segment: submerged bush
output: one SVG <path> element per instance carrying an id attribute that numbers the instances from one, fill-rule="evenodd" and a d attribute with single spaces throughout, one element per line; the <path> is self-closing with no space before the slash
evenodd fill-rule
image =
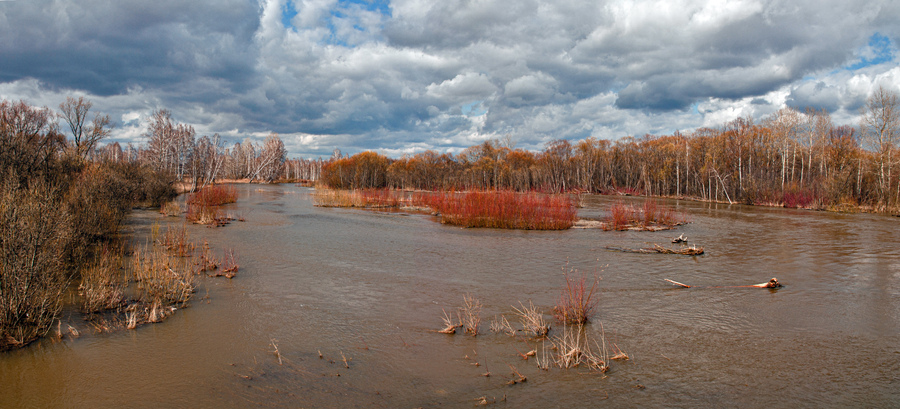
<path id="1" fill-rule="evenodd" d="M 686 223 L 686 218 L 669 207 L 660 205 L 654 199 L 649 199 L 644 201 L 640 208 L 620 202 L 617 202 L 610 206 L 609 213 L 606 219 L 605 230 L 626 230 L 631 229 L 654 230 L 670 228 Z"/>
<path id="2" fill-rule="evenodd" d="M 511 191 L 493 191 L 491 192 L 472 192 L 460 194 L 448 193 L 435 194 L 424 198 L 426 204 L 439 213 L 442 222 L 467 227 L 478 227 L 541 230 L 561 230 L 570 228 L 574 224 L 577 214 L 575 202 L 569 195 L 561 194 L 518 193 Z"/>
<path id="3" fill-rule="evenodd" d="M 232 186 L 212 185 L 190 195 L 187 200 L 187 211 L 186 218 L 194 223 L 207 224 L 218 224 L 226 222 L 225 218 L 221 213 L 220 205 L 237 202 L 237 190 Z"/>

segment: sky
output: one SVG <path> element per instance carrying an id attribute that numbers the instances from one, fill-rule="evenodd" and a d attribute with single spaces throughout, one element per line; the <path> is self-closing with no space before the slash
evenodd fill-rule
<path id="1" fill-rule="evenodd" d="M 115 127 L 108 142 L 143 144 L 150 114 L 160 108 L 169 109 L 177 122 L 193 125 L 199 135 L 220 134 L 229 144 L 249 138 L 260 143 L 271 131 L 279 134 L 292 157 L 328 157 L 336 147 L 349 154 L 370 149 L 392 157 L 432 150 L 454 153 L 489 139 L 512 141 L 518 149 L 541 150 L 551 140 L 611 139 L 719 126 L 738 117 L 764 118 L 783 107 L 828 109 L 835 124 L 857 125 L 859 110 L 874 87 L 881 86 L 900 92 L 900 1 L 769 0 L 557 1 L 529 0 L 151 0 L 4 0 L 0 2 L 0 98 L 56 109 L 67 96 L 84 97 L 94 103 L 93 111 L 110 115 Z"/>

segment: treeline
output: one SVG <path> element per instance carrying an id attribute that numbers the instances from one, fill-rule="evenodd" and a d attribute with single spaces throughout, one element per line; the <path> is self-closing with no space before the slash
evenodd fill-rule
<path id="1" fill-rule="evenodd" d="M 880 209 L 900 205 L 900 187 L 897 146 L 900 108 L 895 93 L 879 88 L 868 100 L 858 127 L 833 125 L 828 112 L 809 109 L 803 112 L 788 107 L 758 121 L 749 117 L 738 118 L 716 129 L 703 128 L 690 133 L 628 137 L 613 141 L 591 138 L 575 142 L 555 140 L 540 152 L 525 151 L 494 139 L 472 147 L 457 155 L 429 151 L 393 160 L 372 151 L 329 161 L 322 170 L 321 183 L 333 188 L 385 188 L 439 190 L 476 190 L 505 189 L 522 191 L 620 193 L 694 198 L 722 202 L 810 207 L 869 206 Z"/>
<path id="2" fill-rule="evenodd" d="M 197 137 L 193 126 L 174 122 L 170 111 L 161 109 L 152 113 L 146 134 L 148 141 L 146 146 L 136 147 L 130 145 L 124 150 L 119 143 L 108 144 L 95 154 L 105 160 L 142 163 L 170 176 L 175 180 L 189 182 L 188 190 L 193 191 L 217 180 L 226 179 L 248 179 L 252 181 L 269 182 L 284 179 L 316 179 L 324 161 L 288 160 L 284 143 L 277 134 L 272 133 L 260 144 L 256 144 L 248 138 L 227 148 L 219 135 Z"/>

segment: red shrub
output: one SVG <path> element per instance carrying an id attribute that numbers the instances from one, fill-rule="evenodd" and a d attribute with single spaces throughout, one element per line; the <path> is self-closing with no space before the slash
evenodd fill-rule
<path id="1" fill-rule="evenodd" d="M 216 185 L 211 185 L 190 195 L 187 201 L 188 205 L 217 206 L 229 203 L 233 203 L 237 201 L 237 191 L 234 186 Z"/>
<path id="2" fill-rule="evenodd" d="M 783 199 L 783 206 L 786 208 L 809 208 L 818 201 L 817 195 L 811 190 L 792 189 L 784 192 Z"/>
<path id="3" fill-rule="evenodd" d="M 193 222 L 203 224 L 218 224 L 226 222 L 219 207 L 224 204 L 237 202 L 237 190 L 232 186 L 216 185 L 212 185 L 190 195 L 187 200 L 188 207 L 186 215 L 187 219 Z"/>
<path id="4" fill-rule="evenodd" d="M 578 279 L 573 278 L 568 274 L 565 275 L 566 286 L 562 291 L 558 300 L 557 304 L 554 308 L 554 316 L 560 321 L 569 324 L 583 324 L 589 321 L 592 316 L 597 305 L 597 301 L 594 297 L 599 283 L 599 278 L 595 278 L 589 287 L 587 284 L 587 278 L 583 275 Z"/>
<path id="5" fill-rule="evenodd" d="M 639 210 L 632 205 L 628 205 L 622 202 L 617 202 L 610 206 L 610 213 L 606 220 L 606 230 L 623 230 L 633 227 L 637 227 L 645 229 L 659 226 L 668 227 L 679 225 L 686 222 L 684 216 L 679 214 L 669 207 L 660 205 L 654 200 L 650 199 L 645 201 Z"/>
<path id="6" fill-rule="evenodd" d="M 440 193 L 419 198 L 441 215 L 441 222 L 468 227 L 477 227 L 544 230 L 556 230 L 567 229 L 573 225 L 577 214 L 574 200 L 568 195 L 560 194 L 518 193 L 511 191 L 490 191 L 492 192 Z"/>

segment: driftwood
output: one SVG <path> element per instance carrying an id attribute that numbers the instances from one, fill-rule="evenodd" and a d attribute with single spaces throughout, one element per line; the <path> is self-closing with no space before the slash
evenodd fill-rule
<path id="1" fill-rule="evenodd" d="M 704 254 L 704 249 L 701 247 L 692 246 L 679 249 L 672 249 L 660 246 L 655 243 L 653 248 L 647 248 L 633 249 L 607 246 L 606 249 L 611 250 L 631 253 L 650 254 L 672 254 L 696 256 Z"/>
<path id="2" fill-rule="evenodd" d="M 673 238 L 671 242 L 674 243 L 685 243 L 688 241 L 684 234 L 682 233 L 679 237 Z"/>
<path id="3" fill-rule="evenodd" d="M 765 283 L 756 284 L 752 285 L 728 286 L 710 286 L 705 288 L 780 288 L 784 286 L 774 277 Z M 689 288 L 696 287 L 690 285 L 684 284 L 673 280 L 667 279 L 663 279 L 666 281 L 677 286 L 684 288 Z"/>

